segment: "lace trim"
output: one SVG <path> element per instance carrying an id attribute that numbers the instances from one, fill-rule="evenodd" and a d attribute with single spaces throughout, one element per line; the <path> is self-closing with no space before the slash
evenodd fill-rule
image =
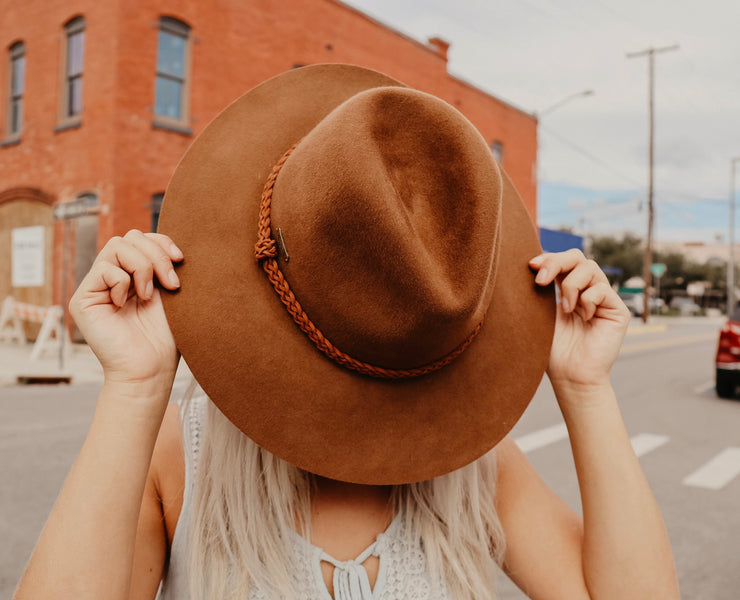
<path id="1" fill-rule="evenodd" d="M 188 429 L 190 446 L 192 461 L 192 472 L 194 476 L 197 472 L 199 462 L 201 441 L 202 423 L 206 416 L 205 410 L 207 405 L 207 398 L 204 394 L 192 398 L 189 404 L 187 415 Z"/>
<path id="2" fill-rule="evenodd" d="M 370 598 L 377 600 L 450 600 L 450 595 L 442 579 L 434 582 L 429 572 L 426 558 L 420 540 L 410 540 L 405 534 L 405 518 L 399 513 L 385 532 L 379 534 L 374 542 L 353 561 L 336 561 L 321 548 L 312 544 L 294 531 L 292 538 L 294 586 L 297 591 L 296 600 L 364 600 Z M 367 578 L 357 569 L 365 570 L 362 564 L 372 554 L 380 559 L 379 571 L 371 595 L 369 585 L 343 586 L 340 590 L 336 579 L 360 581 Z M 334 582 L 334 599 L 330 596 L 324 582 L 321 566 L 322 560 L 335 565 Z M 253 588 L 249 596 L 250 600 L 269 600 L 261 590 Z M 342 570 L 338 575 L 337 570 Z"/>

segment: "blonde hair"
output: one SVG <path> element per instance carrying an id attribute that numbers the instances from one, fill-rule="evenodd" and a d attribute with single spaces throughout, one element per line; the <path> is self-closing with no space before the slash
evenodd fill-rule
<path id="1" fill-rule="evenodd" d="M 209 401 L 206 426 L 202 436 L 193 492 L 193 505 L 188 544 L 188 566 L 190 589 L 193 600 L 224 600 L 248 597 L 250 588 L 254 583 L 269 596 L 291 598 L 297 595 L 293 589 L 290 560 L 290 529 L 296 529 L 310 539 L 310 501 L 313 476 L 265 451 L 242 433 Z M 504 537 L 495 507 L 496 463 L 492 452 L 468 466 L 432 480 L 392 487 L 393 509 L 405 511 L 406 535 L 422 542 L 432 580 L 442 580 L 454 598 L 474 600 L 494 597 L 495 568 L 503 561 Z M 185 409 L 194 390 L 192 385 L 185 399 Z"/>

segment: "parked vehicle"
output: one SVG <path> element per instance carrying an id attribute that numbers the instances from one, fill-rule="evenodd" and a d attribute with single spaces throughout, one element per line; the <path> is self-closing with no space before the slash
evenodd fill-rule
<path id="1" fill-rule="evenodd" d="M 642 316 L 644 309 L 644 293 L 626 292 L 619 292 L 619 296 L 623 301 L 633 316 Z M 661 298 L 651 298 L 649 300 L 649 308 L 652 313 L 658 313 L 663 312 L 665 305 L 665 301 Z"/>
<path id="2" fill-rule="evenodd" d="M 725 323 L 720 331 L 715 363 L 716 367 L 716 392 L 719 397 L 726 398 L 732 398 L 740 381 L 740 308 L 737 308 L 730 319 Z"/>
<path id="3" fill-rule="evenodd" d="M 619 292 L 619 296 L 627 307 L 633 316 L 642 316 L 644 309 L 644 293 L 623 292 Z"/>
<path id="4" fill-rule="evenodd" d="M 681 315 L 685 316 L 689 315 L 694 316 L 700 314 L 701 310 L 701 307 L 688 297 L 676 296 L 671 299 L 669 306 L 671 309 L 678 310 Z"/>
<path id="5" fill-rule="evenodd" d="M 660 313 L 664 313 L 666 305 L 665 301 L 661 298 L 655 298 L 651 297 L 649 300 L 649 304 L 651 312 L 655 314 Z"/>

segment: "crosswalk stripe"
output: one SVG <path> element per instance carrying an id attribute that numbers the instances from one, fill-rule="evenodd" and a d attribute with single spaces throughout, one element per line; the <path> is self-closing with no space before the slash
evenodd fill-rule
<path id="1" fill-rule="evenodd" d="M 654 450 L 668 442 L 670 437 L 666 436 L 647 433 L 643 433 L 632 437 L 631 440 L 632 446 L 635 453 L 638 457 L 642 456 Z"/>
<path id="2" fill-rule="evenodd" d="M 714 390 L 715 386 L 715 381 L 712 379 L 699 386 L 697 386 L 693 389 L 694 393 L 699 394 L 704 394 L 710 390 Z"/>
<path id="3" fill-rule="evenodd" d="M 565 424 L 558 424 L 515 438 L 514 441 L 522 451 L 526 453 L 538 449 L 567 438 L 568 436 L 567 428 Z"/>
<path id="4" fill-rule="evenodd" d="M 721 489 L 736 477 L 740 472 L 740 448 L 734 447 L 728 447 L 721 452 L 696 471 L 684 478 L 683 483 L 688 486 L 717 490 Z"/>

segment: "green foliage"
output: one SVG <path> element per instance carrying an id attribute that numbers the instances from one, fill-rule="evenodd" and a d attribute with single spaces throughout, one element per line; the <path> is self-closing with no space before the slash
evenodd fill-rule
<path id="1" fill-rule="evenodd" d="M 642 240 L 636 235 L 627 233 L 620 239 L 613 236 L 602 236 L 590 238 L 590 254 L 593 259 L 602 266 L 607 266 L 621 269 L 623 273 L 621 277 L 616 278 L 620 281 L 625 281 L 631 277 L 641 275 L 643 262 L 643 247 Z"/>
<path id="2" fill-rule="evenodd" d="M 642 276 L 644 247 L 642 240 L 634 234 L 626 233 L 621 239 L 611 236 L 594 236 L 590 238 L 590 256 L 601 265 L 622 269 L 623 273 L 621 277 L 611 278 L 621 283 L 634 276 Z M 726 285 L 726 266 L 725 262 L 702 264 L 687 260 L 684 255 L 676 252 L 655 252 L 653 262 L 666 264 L 667 270 L 660 283 L 662 290 L 685 289 L 687 284 L 696 281 L 708 281 L 713 289 L 725 291 Z"/>

